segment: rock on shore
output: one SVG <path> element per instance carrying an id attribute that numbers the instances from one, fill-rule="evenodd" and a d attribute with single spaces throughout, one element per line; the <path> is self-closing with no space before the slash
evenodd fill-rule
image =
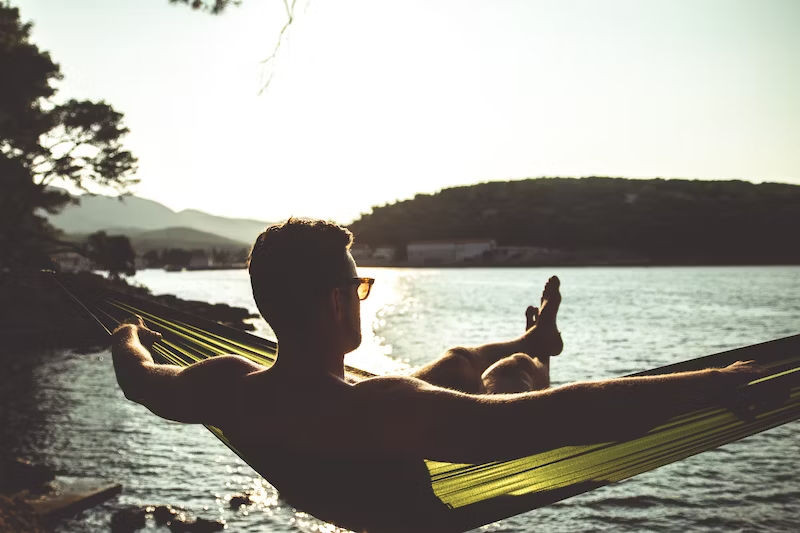
<path id="1" fill-rule="evenodd" d="M 19 497 L 12 497 L 0 495 L 0 530 L 4 533 L 44 533 L 39 520 L 32 507 Z"/>

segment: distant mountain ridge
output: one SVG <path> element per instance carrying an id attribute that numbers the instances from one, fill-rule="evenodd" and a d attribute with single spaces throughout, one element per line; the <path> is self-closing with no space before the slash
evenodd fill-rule
<path id="1" fill-rule="evenodd" d="M 249 248 L 250 244 L 190 228 L 178 227 L 155 230 L 148 230 L 142 231 L 129 228 L 110 228 L 104 231 L 110 235 L 124 235 L 128 237 L 134 250 L 139 254 L 143 254 L 152 250 L 179 249 L 186 250 L 222 250 L 232 252 L 239 252 Z M 66 241 L 76 243 L 85 243 L 90 233 L 70 233 L 61 237 Z"/>
<path id="2" fill-rule="evenodd" d="M 133 196 L 126 197 L 122 200 L 113 197 L 97 196 L 80 196 L 81 204 L 67 206 L 61 213 L 48 217 L 54 226 L 70 234 L 86 234 L 101 230 L 111 233 L 125 234 L 130 236 L 153 230 L 165 230 L 169 228 L 186 228 L 216 235 L 249 246 L 255 239 L 270 223 L 265 221 L 222 217 L 191 209 L 176 212 L 158 202 Z"/>
<path id="3" fill-rule="evenodd" d="M 172 248 L 179 248 L 188 250 L 197 249 L 219 249 L 231 251 L 238 251 L 244 248 L 249 248 L 250 244 L 190 228 L 178 227 L 147 231 L 130 236 L 132 246 L 139 253 L 144 253 L 151 250 L 158 250 Z"/>

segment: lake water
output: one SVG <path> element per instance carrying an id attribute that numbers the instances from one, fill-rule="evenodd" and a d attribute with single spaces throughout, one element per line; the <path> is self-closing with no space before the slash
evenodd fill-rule
<path id="1" fill-rule="evenodd" d="M 558 319 L 566 350 L 551 363 L 553 384 L 611 377 L 800 332 L 800 267 L 596 268 L 547 268 L 505 269 L 413 269 L 363 268 L 360 274 L 377 278 L 370 298 L 362 303 L 363 346 L 348 357 L 347 362 L 380 373 L 406 370 L 426 363 L 451 346 L 477 344 L 517 336 L 524 329 L 526 305 L 537 304 L 545 280 L 554 273 L 561 277 L 564 300 Z M 332 527 L 283 505 L 274 490 L 203 428 L 162 421 L 142 407 L 126 401 L 116 386 L 109 353 L 39 352 L 14 356 L 8 368 L 22 393 L 0 400 L 0 444 L 55 465 L 62 473 L 119 480 L 125 487 L 121 497 L 59 526 L 58 531 L 73 533 L 107 531 L 110 512 L 121 505 L 171 504 L 184 507 L 188 515 L 225 519 L 231 532 L 337 531 Z M 800 464 L 800 424 L 790 424 L 612 486 L 482 528 L 489 531 L 658 531 L 680 533 L 687 531 L 800 531 L 800 482 L 794 476 Z M 151 270 L 139 272 L 133 279 L 159 293 L 247 307 L 255 312 L 246 271 L 208 271 L 173 273 Z M 225 496 L 245 489 L 257 489 L 260 501 L 247 509 L 229 510 Z M 272 336 L 267 324 L 256 319 L 258 335 Z"/>

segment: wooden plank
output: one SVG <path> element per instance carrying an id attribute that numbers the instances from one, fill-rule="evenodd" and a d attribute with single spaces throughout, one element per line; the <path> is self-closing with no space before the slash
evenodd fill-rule
<path id="1" fill-rule="evenodd" d="M 119 494 L 122 490 L 122 486 L 117 483 L 111 483 L 96 479 L 77 479 L 73 481 L 64 481 L 56 479 L 56 490 L 33 499 L 25 500 L 44 521 L 51 521 L 76 515 L 82 511 L 99 504 Z"/>

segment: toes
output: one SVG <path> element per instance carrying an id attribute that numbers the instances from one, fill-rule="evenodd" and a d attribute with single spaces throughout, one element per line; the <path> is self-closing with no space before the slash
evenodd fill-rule
<path id="1" fill-rule="evenodd" d="M 552 276 L 546 283 L 544 292 L 545 294 L 560 290 L 560 279 L 556 276 Z"/>
<path id="2" fill-rule="evenodd" d="M 539 315 L 539 309 L 530 305 L 526 310 L 526 329 L 530 329 L 535 325 Z"/>
<path id="3" fill-rule="evenodd" d="M 542 296 L 542 303 L 549 298 L 556 296 L 558 294 L 560 286 L 560 279 L 556 276 L 552 276 L 547 282 L 544 289 Z"/>

